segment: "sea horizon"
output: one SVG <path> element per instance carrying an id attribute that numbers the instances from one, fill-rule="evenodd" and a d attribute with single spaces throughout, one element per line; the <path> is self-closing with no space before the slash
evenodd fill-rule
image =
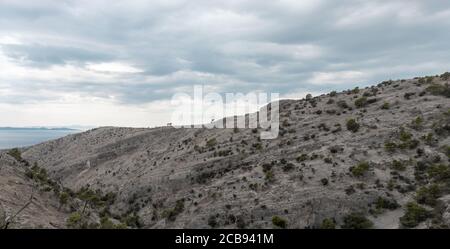
<path id="1" fill-rule="evenodd" d="M 26 147 L 38 144 L 44 142 L 56 139 L 72 134 L 82 132 L 82 130 L 75 129 L 62 127 L 61 128 L 39 127 L 0 127 L 0 150 L 16 148 Z"/>

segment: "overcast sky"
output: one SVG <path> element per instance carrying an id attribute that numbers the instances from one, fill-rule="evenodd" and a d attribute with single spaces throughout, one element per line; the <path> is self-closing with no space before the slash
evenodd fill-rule
<path id="1" fill-rule="evenodd" d="M 151 126 L 164 124 L 170 121 L 170 99 L 174 93 L 192 90 L 193 84 L 203 84 L 209 89 L 220 92 L 248 92 L 252 91 L 279 92 L 283 97 L 301 98 L 307 93 L 316 94 L 375 84 L 382 80 L 439 74 L 450 70 L 450 1 L 434 0 L 421 1 L 295 0 L 266 1 L 158 0 L 149 1 L 51 0 L 24 1 L 20 0 L 0 0 L 0 126 L 70 125 L 75 124 L 99 126 L 109 125 L 124 126 Z"/>

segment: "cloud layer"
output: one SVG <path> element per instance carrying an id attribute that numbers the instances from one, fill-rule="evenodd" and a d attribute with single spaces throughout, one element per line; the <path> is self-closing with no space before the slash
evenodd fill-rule
<path id="1" fill-rule="evenodd" d="M 371 1 L 349 0 L 338 1 L 310 0 L 249 1 L 237 0 L 221 1 L 199 0 L 108 1 L 104 0 L 28 1 L 0 0 L 0 117 L 0 125 L 66 125 L 70 124 L 148 126 L 165 124 L 170 118 L 170 98 L 174 93 L 191 90 L 193 84 L 204 84 L 214 91 L 225 92 L 245 92 L 254 91 L 277 92 L 290 97 L 301 97 L 308 92 L 316 93 L 367 85 L 391 78 L 402 78 L 440 73 L 449 70 L 450 60 L 450 2 L 437 0 L 423 1 Z"/>

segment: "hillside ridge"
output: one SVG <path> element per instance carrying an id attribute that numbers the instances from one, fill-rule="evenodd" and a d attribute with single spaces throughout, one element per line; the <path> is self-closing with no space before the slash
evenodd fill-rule
<path id="1" fill-rule="evenodd" d="M 7 216 L 26 202 L 26 189 L 19 189 L 17 185 L 34 184 L 37 189 L 34 202 L 12 223 L 11 227 L 128 228 L 400 228 L 441 228 L 450 226 L 450 138 L 450 105 L 449 72 L 441 75 L 383 82 L 375 86 L 330 93 L 298 100 L 280 100 L 280 136 L 273 140 L 260 140 L 261 129 L 216 129 L 134 128 L 102 127 L 15 151 L 0 153 L 0 180 L 3 192 L 0 201 Z M 41 218 L 24 212 L 35 212 L 46 209 Z M 13 205 L 16 195 L 24 197 Z"/>

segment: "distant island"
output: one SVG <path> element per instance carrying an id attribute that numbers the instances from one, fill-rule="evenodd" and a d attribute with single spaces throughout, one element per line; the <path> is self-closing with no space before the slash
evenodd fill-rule
<path id="1" fill-rule="evenodd" d="M 0 130 L 10 130 L 14 131 L 21 130 L 40 130 L 57 131 L 77 131 L 78 129 L 67 128 L 63 127 L 59 128 L 55 128 L 39 127 L 0 127 Z"/>

